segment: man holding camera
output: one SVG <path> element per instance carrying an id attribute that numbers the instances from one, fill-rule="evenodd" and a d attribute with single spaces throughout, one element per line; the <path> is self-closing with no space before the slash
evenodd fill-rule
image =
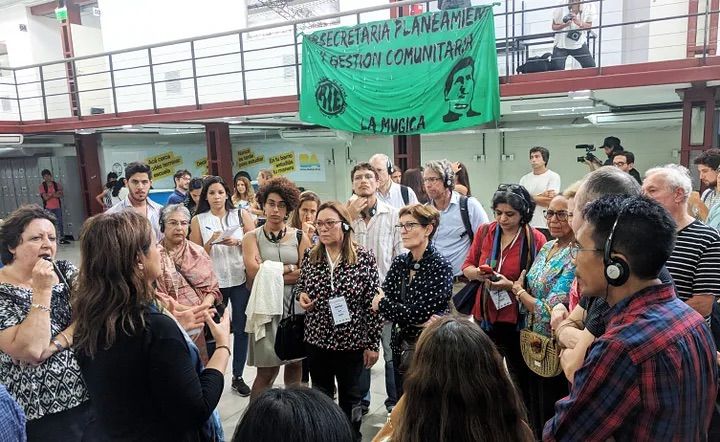
<path id="1" fill-rule="evenodd" d="M 552 70 L 564 70 L 568 55 L 574 57 L 583 68 L 595 67 L 595 63 L 587 44 L 587 30 L 592 27 L 592 23 L 594 19 L 594 13 L 592 7 L 588 4 L 583 4 L 578 0 L 569 0 L 567 8 L 563 7 L 555 9 L 553 18 L 552 29 L 556 31 L 555 40 L 551 61 Z"/>
<path id="2" fill-rule="evenodd" d="M 618 153 L 624 150 L 620 143 L 620 139 L 613 136 L 605 137 L 602 147 L 607 157 L 604 163 L 600 161 L 600 159 L 589 153 L 591 149 L 592 145 L 577 145 L 576 148 L 584 147 L 588 153 L 585 159 L 585 163 L 589 166 L 591 171 L 593 171 L 603 166 L 613 166 L 613 157 Z"/>

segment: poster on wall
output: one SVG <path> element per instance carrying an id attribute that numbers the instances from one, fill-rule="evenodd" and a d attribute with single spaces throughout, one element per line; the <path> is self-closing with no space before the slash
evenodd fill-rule
<path id="1" fill-rule="evenodd" d="M 173 177 L 177 170 L 186 169 L 194 176 L 199 176 L 207 174 L 207 160 L 205 146 L 181 145 L 165 146 L 140 150 L 136 147 L 112 145 L 107 145 L 102 147 L 105 169 L 104 173 L 115 172 L 120 178 L 125 175 L 124 168 L 130 163 L 134 161 L 144 162 L 150 166 L 153 174 L 153 189 L 171 189 L 175 187 Z"/>
<path id="2" fill-rule="evenodd" d="M 300 117 L 303 121 L 350 132 L 378 135 L 415 134 L 450 131 L 495 121 L 500 117 L 497 55 L 492 5 L 461 9 L 455 9 L 337 28 L 319 30 L 303 37 L 302 48 L 302 90 L 300 104 Z"/>
<path id="3" fill-rule="evenodd" d="M 296 182 L 320 182 L 325 181 L 325 168 L 324 163 L 325 157 L 322 153 L 310 151 L 304 148 L 276 146 L 278 147 L 266 147 L 258 148 L 240 147 L 235 156 L 235 168 L 248 172 L 254 178 L 260 170 L 269 169 L 276 175 L 283 175 Z"/>

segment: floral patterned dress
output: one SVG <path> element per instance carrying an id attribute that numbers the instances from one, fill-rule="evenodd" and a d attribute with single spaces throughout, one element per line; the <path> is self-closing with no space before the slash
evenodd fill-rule
<path id="1" fill-rule="evenodd" d="M 567 306 L 569 297 L 570 288 L 575 276 L 575 265 L 569 254 L 569 247 L 563 247 L 548 259 L 548 256 L 557 239 L 545 244 L 539 252 L 527 276 L 527 290 L 536 300 L 533 313 L 533 331 L 549 337 L 553 335 L 550 326 L 550 313 L 554 306 L 561 303 Z"/>

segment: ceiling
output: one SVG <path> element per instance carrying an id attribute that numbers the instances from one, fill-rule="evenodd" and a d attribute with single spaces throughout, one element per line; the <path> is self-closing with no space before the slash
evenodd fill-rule
<path id="1" fill-rule="evenodd" d="M 41 4 L 48 3 L 48 0 L 0 0 L 0 9 L 6 8 L 18 5 L 31 6 L 35 6 Z"/>

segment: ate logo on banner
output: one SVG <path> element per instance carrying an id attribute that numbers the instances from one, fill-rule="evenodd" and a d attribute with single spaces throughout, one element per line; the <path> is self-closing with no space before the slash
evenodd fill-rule
<path id="1" fill-rule="evenodd" d="M 316 102 L 321 112 L 326 115 L 331 116 L 336 116 L 345 112 L 347 104 L 345 91 L 340 84 L 335 81 L 325 78 L 323 78 L 318 84 L 315 93 Z"/>

